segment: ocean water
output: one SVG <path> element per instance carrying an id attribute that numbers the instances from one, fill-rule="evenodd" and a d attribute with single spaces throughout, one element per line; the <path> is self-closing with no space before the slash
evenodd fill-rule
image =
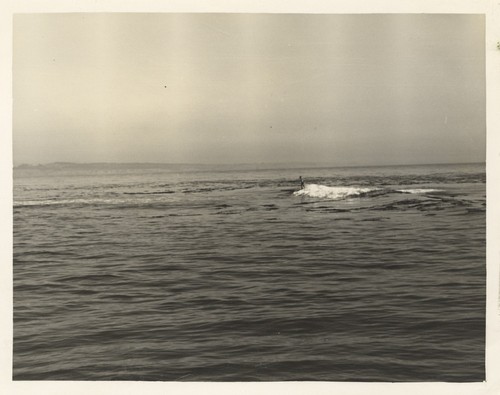
<path id="1" fill-rule="evenodd" d="M 437 381 L 462 382 L 485 380 L 485 251 L 486 177 L 484 164 L 350 168 L 267 169 L 249 166 L 89 165 L 56 164 L 14 168 L 14 326 L 13 379 L 18 380 L 149 380 L 172 381 Z M 299 174 L 305 179 L 306 187 L 299 192 Z"/>

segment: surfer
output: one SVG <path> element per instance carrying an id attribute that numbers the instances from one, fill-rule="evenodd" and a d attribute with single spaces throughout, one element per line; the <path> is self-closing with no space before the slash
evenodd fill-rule
<path id="1" fill-rule="evenodd" d="M 303 180 L 301 176 L 299 176 L 300 183 L 301 185 L 301 189 L 304 189 L 305 185 Z"/>

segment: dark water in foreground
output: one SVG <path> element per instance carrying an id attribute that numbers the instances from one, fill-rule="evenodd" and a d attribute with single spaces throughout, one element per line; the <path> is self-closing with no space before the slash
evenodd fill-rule
<path id="1" fill-rule="evenodd" d="M 480 381 L 484 380 L 485 299 L 485 167 L 472 165 L 294 170 L 241 170 L 147 166 L 55 166 L 14 170 L 14 380 L 282 381 L 287 380 L 361 381 Z M 300 196 L 294 195 L 299 173 L 309 184 Z"/>

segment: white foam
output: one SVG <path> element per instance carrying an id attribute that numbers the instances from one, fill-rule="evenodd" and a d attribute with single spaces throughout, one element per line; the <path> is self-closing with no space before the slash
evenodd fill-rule
<path id="1" fill-rule="evenodd" d="M 370 192 L 376 189 L 370 188 L 348 187 L 332 187 L 323 185 L 315 184 L 307 184 L 304 188 L 298 191 L 294 192 L 294 196 L 306 196 L 318 198 L 324 198 L 337 200 L 346 198 L 347 197 L 354 197 L 359 195 L 363 193 Z"/>

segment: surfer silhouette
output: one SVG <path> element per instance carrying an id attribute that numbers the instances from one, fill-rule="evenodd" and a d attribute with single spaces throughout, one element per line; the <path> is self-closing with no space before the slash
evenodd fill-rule
<path id="1" fill-rule="evenodd" d="M 305 185 L 303 180 L 301 176 L 299 176 L 300 183 L 301 185 L 301 189 L 304 189 Z"/>

